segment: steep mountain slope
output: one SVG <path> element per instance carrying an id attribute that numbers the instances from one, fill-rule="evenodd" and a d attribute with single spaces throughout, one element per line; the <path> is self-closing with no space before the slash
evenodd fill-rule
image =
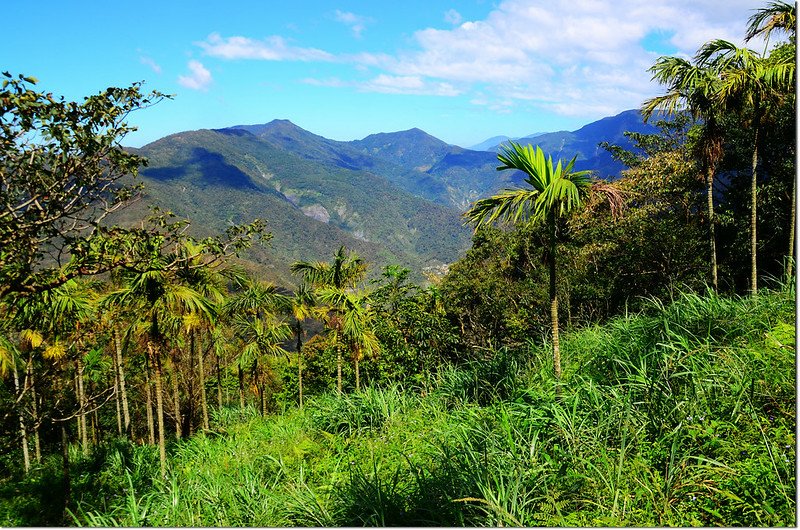
<path id="1" fill-rule="evenodd" d="M 474 200 L 508 186 L 513 180 L 510 175 L 498 175 L 496 171 L 496 157 L 493 153 L 467 150 L 446 143 L 418 129 L 370 135 L 361 140 L 342 142 L 327 139 L 309 132 L 286 120 L 276 120 L 262 125 L 240 125 L 217 132 L 245 131 L 276 148 L 330 168 L 341 168 L 381 175 L 406 192 L 439 204 L 463 210 Z"/>
<path id="2" fill-rule="evenodd" d="M 638 110 L 627 110 L 617 115 L 599 120 L 586 125 L 575 131 L 562 131 L 547 133 L 537 133 L 515 140 L 519 143 L 538 145 L 546 152 L 551 154 L 554 158 L 571 158 L 577 154 L 576 169 L 580 170 L 587 169 L 594 170 L 601 178 L 617 178 L 624 168 L 622 164 L 612 159 L 611 154 L 597 145 L 601 142 L 606 141 L 628 149 L 632 148 L 630 141 L 624 136 L 624 132 L 654 133 L 659 130 L 653 125 L 644 123 Z M 499 151 L 499 142 L 489 149 L 494 152 Z"/>
<path id="3" fill-rule="evenodd" d="M 346 142 L 331 140 L 304 130 L 285 119 L 258 125 L 239 125 L 225 129 L 191 131 L 175 134 L 134 150 L 149 159 L 149 166 L 140 171 L 148 186 L 147 201 L 193 220 L 197 231 L 220 231 L 232 223 L 245 223 L 257 217 L 266 219 L 274 237 L 268 248 L 255 248 L 247 254 L 252 266 L 268 269 L 270 277 L 286 285 L 293 282 L 287 267 L 294 260 L 328 259 L 341 243 L 377 265 L 396 263 L 412 268 L 418 279 L 424 268 L 436 268 L 456 260 L 469 244 L 470 230 L 462 225 L 460 213 L 474 201 L 505 188 L 520 186 L 523 175 L 518 172 L 497 172 L 496 152 L 471 150 L 450 145 L 418 129 L 370 135 L 361 140 Z M 557 157 L 578 155 L 577 167 L 598 170 L 601 176 L 615 176 L 622 167 L 597 145 L 601 140 L 628 146 L 624 131 L 652 132 L 653 126 L 643 124 L 637 111 L 629 111 L 587 125 L 576 131 L 539 134 L 518 141 L 537 144 Z"/>
<path id="4" fill-rule="evenodd" d="M 447 144 L 418 129 L 371 135 L 359 141 L 349 142 L 354 146 L 358 147 L 363 153 L 391 161 L 415 172 L 406 175 L 406 179 L 398 179 L 397 183 L 407 189 L 420 189 L 424 183 L 421 193 L 437 202 L 451 205 L 463 211 L 476 199 L 489 195 L 503 188 L 519 184 L 523 176 L 510 173 L 499 174 L 496 170 L 497 160 L 495 153 L 480 151 L 474 151 Z"/>
<path id="5" fill-rule="evenodd" d="M 223 229 L 227 224 L 245 222 L 257 217 L 267 219 L 269 230 L 275 235 L 270 249 L 284 266 L 298 259 L 327 259 L 341 243 L 352 248 L 377 265 L 399 263 L 418 271 L 454 261 L 469 244 L 469 229 L 464 227 L 457 210 L 432 203 L 403 191 L 385 178 L 366 171 L 348 169 L 299 157 L 270 143 L 241 127 L 215 131 L 203 130 L 175 134 L 152 143 L 136 151 L 149 159 L 149 165 L 140 172 L 147 184 L 151 201 L 210 229 Z M 322 150 L 325 142 L 318 142 Z"/>

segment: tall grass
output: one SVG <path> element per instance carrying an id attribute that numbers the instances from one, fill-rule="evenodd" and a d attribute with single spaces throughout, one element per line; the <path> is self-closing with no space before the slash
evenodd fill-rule
<path id="1" fill-rule="evenodd" d="M 795 525 L 795 379 L 794 292 L 784 291 L 743 298 L 682 294 L 669 306 L 653 301 L 644 313 L 568 334 L 563 338 L 564 378 L 559 383 L 551 377 L 548 348 L 530 344 L 497 352 L 486 361 L 442 370 L 433 389 L 424 397 L 397 387 L 369 389 L 353 394 L 312 396 L 304 408 L 263 420 L 255 411 L 223 410 L 215 415 L 212 432 L 169 445 L 168 479 L 161 480 L 155 450 L 118 441 L 89 459 L 73 453 L 76 499 L 68 523 L 98 526 L 774 526 Z M 27 510 L 36 500 L 35 475 L 20 486 L 25 494 L 14 498 L 8 483 L 0 483 L 0 520 L 3 524 L 60 523 L 31 517 Z M 56 462 L 39 472 L 39 484 L 58 478 Z"/>

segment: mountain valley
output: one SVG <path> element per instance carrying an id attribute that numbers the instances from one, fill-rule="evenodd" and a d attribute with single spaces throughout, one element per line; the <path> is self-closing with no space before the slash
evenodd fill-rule
<path id="1" fill-rule="evenodd" d="M 497 144 L 481 152 L 448 144 L 418 129 L 372 135 L 350 142 L 330 140 L 301 128 L 287 120 L 274 120 L 266 124 L 238 125 L 222 129 L 189 131 L 170 135 L 133 151 L 149 160 L 140 173 L 146 185 L 145 199 L 136 211 L 149 203 L 191 220 L 197 234 L 223 231 L 227 226 L 262 218 L 273 237 L 266 248 L 253 248 L 244 255 L 245 263 L 280 284 L 289 286 L 295 283 L 284 264 L 299 260 L 325 260 L 342 244 L 372 263 L 375 275 L 386 264 L 396 263 L 411 269 L 417 279 L 430 272 L 443 271 L 469 247 L 471 232 L 459 215 L 475 200 L 523 184 L 521 172 L 497 172 Z M 598 175 L 615 178 L 623 167 L 598 145 L 602 140 L 629 147 L 623 131 L 650 132 L 654 127 L 644 123 L 635 109 L 595 122 L 573 132 L 544 133 L 516 140 L 540 145 L 555 158 L 577 156 L 577 169 L 598 169 Z"/>

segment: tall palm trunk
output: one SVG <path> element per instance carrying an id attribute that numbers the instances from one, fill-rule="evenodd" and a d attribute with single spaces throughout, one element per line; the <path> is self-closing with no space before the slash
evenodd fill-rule
<path id="1" fill-rule="evenodd" d="M 119 384 L 118 374 L 116 366 L 116 356 L 112 355 L 113 373 L 113 383 L 116 418 L 117 422 L 117 432 L 118 436 L 122 436 L 122 416 L 120 399 Z"/>
<path id="2" fill-rule="evenodd" d="M 152 341 L 148 341 L 147 346 L 153 368 L 153 375 L 156 398 L 156 415 L 158 427 L 158 440 L 160 461 L 160 465 L 162 477 L 165 477 L 166 473 L 165 431 L 162 379 L 162 367 L 158 348 Z"/>
<path id="3" fill-rule="evenodd" d="M 793 184 L 791 198 L 790 225 L 788 259 L 786 270 L 786 281 L 791 283 L 793 275 L 793 268 L 795 260 L 794 256 L 796 231 L 796 206 L 797 180 L 796 176 L 793 180 Z"/>
<path id="4" fill-rule="evenodd" d="M 557 379 L 561 379 L 561 359 L 559 339 L 558 304 L 556 285 L 556 228 L 555 215 L 550 212 L 549 219 L 550 237 L 549 290 L 551 309 L 552 337 L 553 347 L 554 374 Z"/>
<path id="5" fill-rule="evenodd" d="M 71 502 L 71 479 L 70 474 L 69 443 L 66 422 L 61 422 L 61 439 L 62 461 L 62 488 L 64 500 L 63 503 L 63 513 L 62 517 L 66 526 L 73 524 L 69 521 L 69 517 L 68 507 Z"/>
<path id="6" fill-rule="evenodd" d="M 751 292 L 753 295 L 757 294 L 758 287 L 757 282 L 757 173 L 758 147 L 760 120 L 761 111 L 760 106 L 757 101 L 754 111 L 754 121 L 753 126 L 754 132 L 751 179 L 751 209 L 750 230 L 751 242 L 750 240 L 751 260 Z"/>
<path id="7" fill-rule="evenodd" d="M 175 353 L 176 349 L 173 349 L 171 354 L 172 376 L 170 380 L 171 381 L 173 405 L 175 412 L 175 435 L 176 439 L 182 439 L 182 421 L 181 406 L 179 390 L 178 373 L 179 373 L 177 357 Z"/>
<path id="8" fill-rule="evenodd" d="M 88 435 L 88 431 L 86 419 L 86 411 L 87 407 L 83 376 L 84 372 L 84 364 L 80 352 L 76 358 L 76 369 L 77 397 L 79 406 L 78 419 L 81 433 L 80 434 L 83 455 L 88 455 L 89 448 Z"/>
<path id="9" fill-rule="evenodd" d="M 713 163 L 709 163 L 706 176 L 707 194 L 707 206 L 709 229 L 709 243 L 711 263 L 711 267 L 712 285 L 715 293 L 718 291 L 718 271 L 715 238 L 715 218 L 713 194 L 713 187 L 715 167 Z"/>
<path id="10" fill-rule="evenodd" d="M 244 371 L 240 364 L 238 367 L 238 378 L 239 388 L 240 406 L 241 410 L 245 410 L 245 400 L 244 377 Z"/>
<path id="11" fill-rule="evenodd" d="M 41 422 L 38 412 L 38 399 L 36 389 L 36 382 L 34 378 L 33 361 L 32 356 L 29 357 L 26 369 L 26 381 L 25 386 L 30 389 L 31 395 L 31 408 L 33 424 L 34 454 L 37 463 L 41 462 L 40 422 Z"/>
<path id="12" fill-rule="evenodd" d="M 19 426 L 23 459 L 24 469 L 26 473 L 29 471 L 31 466 L 29 449 L 28 444 L 28 439 L 27 430 L 24 417 L 24 408 L 22 407 L 20 401 L 19 414 Z M 12 362 L 15 391 L 18 396 L 21 392 L 19 374 L 16 366 L 16 362 Z"/>
<path id="13" fill-rule="evenodd" d="M 337 343 L 336 347 L 337 357 L 337 389 L 339 394 L 343 393 L 342 392 L 342 353 L 341 348 Z"/>
<path id="14" fill-rule="evenodd" d="M 123 431 L 128 439 L 132 439 L 131 423 L 128 399 L 127 395 L 125 374 L 124 370 L 122 349 L 120 336 L 115 327 L 112 331 L 115 349 L 117 377 L 119 385 L 119 390 L 123 416 Z"/>
<path id="15" fill-rule="evenodd" d="M 152 366 L 152 362 L 149 355 L 150 347 L 148 342 L 148 354 L 145 359 L 146 369 L 145 373 L 146 379 L 145 385 L 146 403 L 146 415 L 148 427 L 149 441 L 149 445 L 155 445 L 155 430 L 153 413 L 152 394 L 152 381 L 151 376 Z"/>
<path id="16" fill-rule="evenodd" d="M 298 320 L 295 327 L 296 337 L 296 347 L 298 359 L 298 375 L 299 397 L 299 407 L 303 408 L 303 385 L 302 370 L 303 366 L 302 347 L 302 327 L 299 320 Z"/>
<path id="17" fill-rule="evenodd" d="M 202 349 L 196 343 L 196 334 L 194 330 L 191 331 L 191 340 L 192 348 L 196 350 L 199 376 L 200 395 L 202 419 L 203 430 L 209 430 L 209 418 L 207 400 L 205 385 L 204 356 Z"/>
<path id="18" fill-rule="evenodd" d="M 221 410 L 223 406 L 222 381 L 221 380 L 221 369 L 220 356 L 215 354 L 216 362 L 217 386 L 217 400 L 218 410 Z"/>
<path id="19" fill-rule="evenodd" d="M 354 362 L 355 366 L 355 376 L 356 392 L 360 391 L 360 374 L 359 361 L 357 357 Z"/>

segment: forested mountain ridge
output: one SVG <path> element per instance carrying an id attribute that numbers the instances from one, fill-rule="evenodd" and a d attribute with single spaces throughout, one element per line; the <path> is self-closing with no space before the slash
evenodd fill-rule
<path id="1" fill-rule="evenodd" d="M 468 245 L 470 231 L 462 225 L 458 211 L 409 194 L 378 174 L 310 160 L 281 149 L 240 127 L 230 129 L 189 131 L 168 136 L 134 151 L 149 160 L 140 173 L 146 184 L 146 200 L 188 219 L 204 230 L 220 230 L 231 224 L 254 218 L 264 218 L 273 237 L 266 254 L 275 254 L 271 259 L 258 249 L 249 251 L 251 259 L 263 263 L 285 263 L 301 259 L 323 259 L 332 247 L 344 244 L 378 263 L 400 263 L 417 271 L 453 262 Z M 273 279 L 291 281 L 287 271 L 274 270 Z"/>
<path id="2" fill-rule="evenodd" d="M 602 142 L 618 145 L 626 149 L 633 149 L 633 143 L 623 134 L 627 132 L 653 134 L 658 131 L 657 127 L 643 120 L 640 110 L 625 110 L 614 116 L 606 117 L 588 124 L 574 131 L 563 131 L 543 133 L 536 133 L 514 140 L 520 143 L 538 145 L 554 157 L 569 158 L 577 156 L 575 170 L 593 170 L 600 178 L 617 179 L 626 166 L 613 158 L 609 152 L 598 145 Z M 488 151 L 497 152 L 505 137 L 495 137 L 498 142 L 487 140 L 479 145 Z"/>
<path id="3" fill-rule="evenodd" d="M 456 260 L 469 246 L 469 230 L 462 226 L 460 213 L 476 200 L 522 184 L 521 172 L 496 172 L 497 158 L 493 151 L 477 151 L 450 145 L 419 129 L 369 135 L 363 139 L 346 142 L 328 139 L 306 130 L 287 120 L 277 119 L 264 124 L 240 125 L 220 129 L 179 132 L 132 151 L 148 159 L 148 165 L 139 172 L 146 183 L 146 201 L 190 219 L 202 230 L 219 230 L 232 223 L 257 217 L 266 219 L 274 236 L 269 249 L 250 249 L 247 257 L 279 283 L 291 284 L 293 280 L 281 263 L 304 258 L 323 259 L 331 248 L 343 244 L 377 264 L 399 263 L 414 270 L 417 279 L 425 268 L 439 268 Z M 596 144 L 604 140 L 625 145 L 624 129 L 641 130 L 639 111 L 630 111 L 589 124 L 574 133 L 548 133 L 527 139 L 564 153 L 565 157 L 574 151 L 583 165 L 593 164 L 601 157 L 621 166 Z"/>

